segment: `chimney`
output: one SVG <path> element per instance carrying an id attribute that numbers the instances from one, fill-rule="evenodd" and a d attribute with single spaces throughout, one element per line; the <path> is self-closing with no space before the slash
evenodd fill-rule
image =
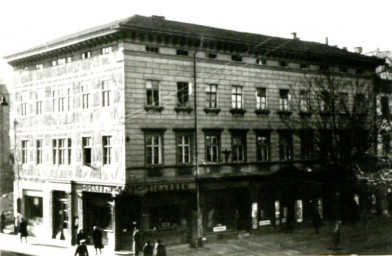
<path id="1" fill-rule="evenodd" d="M 325 44 L 328 45 L 329 44 L 328 39 L 328 37 L 326 37 L 325 40 Z"/>
<path id="2" fill-rule="evenodd" d="M 357 53 L 361 54 L 362 52 L 362 47 L 354 47 L 354 52 Z"/>
<path id="3" fill-rule="evenodd" d="M 343 47 L 343 50 L 347 51 L 347 47 Z"/>
<path id="4" fill-rule="evenodd" d="M 293 35 L 293 39 L 296 39 L 294 40 L 298 39 L 299 41 L 299 38 L 297 38 L 297 33 L 295 32 L 290 33 Z"/>
<path id="5" fill-rule="evenodd" d="M 153 19 L 161 20 L 165 20 L 165 16 L 153 15 L 152 16 Z"/>

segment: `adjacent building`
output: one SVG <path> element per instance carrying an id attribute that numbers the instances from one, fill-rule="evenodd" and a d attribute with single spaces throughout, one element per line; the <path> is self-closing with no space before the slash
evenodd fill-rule
<path id="1" fill-rule="evenodd" d="M 12 193 L 13 189 L 12 183 L 13 185 L 14 178 L 12 166 L 13 157 L 11 154 L 10 149 L 9 126 L 10 114 L 8 102 L 9 100 L 9 94 L 7 88 L 5 84 L 0 84 L 0 195 L 7 193 Z"/>
<path id="2" fill-rule="evenodd" d="M 162 238 L 167 243 L 189 243 L 198 239 L 206 239 L 280 225 L 294 218 L 298 222 L 310 221 L 313 210 L 328 214 L 322 182 L 309 179 L 320 151 L 313 140 L 314 133 L 324 134 L 312 125 L 306 125 L 303 118 L 310 118 L 310 93 L 303 92 L 303 78 L 325 72 L 338 77 L 345 82 L 346 91 L 356 80 L 373 89 L 374 69 L 384 62 L 380 58 L 366 56 L 323 44 L 233 31 L 167 20 L 160 16 L 147 17 L 136 15 L 129 18 L 76 33 L 6 57 L 15 70 L 11 125 L 12 146 L 15 150 L 15 199 L 20 214 L 29 220 L 31 232 L 39 236 L 73 242 L 78 228 L 89 234 L 94 224 L 104 230 L 104 243 L 118 250 L 129 247 L 134 225 L 139 225 L 143 239 Z M 348 93 L 342 102 L 351 104 L 355 99 Z M 298 177 L 306 177 L 305 183 L 301 183 Z"/>

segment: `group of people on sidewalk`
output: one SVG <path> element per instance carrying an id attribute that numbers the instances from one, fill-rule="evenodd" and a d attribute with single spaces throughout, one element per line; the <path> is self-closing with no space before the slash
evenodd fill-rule
<path id="1" fill-rule="evenodd" d="M 153 247 L 148 239 L 143 246 L 140 236 L 140 230 L 135 226 L 132 236 L 133 239 L 132 244 L 132 250 L 135 256 L 139 256 L 142 251 L 144 256 L 166 256 L 166 250 L 164 246 L 158 238 Z M 87 237 L 82 229 L 80 229 L 76 237 L 77 247 L 74 256 L 89 256 L 88 250 L 86 245 Z M 95 255 L 98 255 L 98 250 L 102 256 L 102 250 L 104 247 L 102 241 L 102 232 L 94 225 L 92 234 L 92 238 L 95 250 Z"/>

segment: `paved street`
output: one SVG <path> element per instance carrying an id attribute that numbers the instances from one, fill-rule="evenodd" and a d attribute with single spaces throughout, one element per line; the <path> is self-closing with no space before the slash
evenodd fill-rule
<path id="1" fill-rule="evenodd" d="M 313 228 L 306 228 L 296 229 L 293 234 L 289 234 L 282 232 L 261 235 L 259 234 L 254 234 L 236 239 L 225 240 L 221 240 L 214 242 L 206 242 L 202 248 L 193 249 L 186 245 L 175 245 L 166 247 L 168 256 L 175 255 L 250 255 L 275 254 L 360 254 L 392 254 L 392 224 L 378 223 L 373 223 L 369 229 L 365 240 L 364 227 L 360 225 L 350 226 L 343 226 L 340 245 L 337 251 L 332 248 L 332 242 L 331 227 L 323 227 L 320 234 L 315 234 Z M 20 243 L 18 237 L 14 235 L 1 234 L 0 237 L 1 256 L 6 255 L 58 255 L 73 255 L 75 247 L 69 246 L 60 241 L 55 244 L 42 241 L 36 238 L 30 237 L 28 243 Z M 102 255 L 113 255 L 113 253 L 109 253 L 105 247 Z M 117 252 L 118 255 L 131 255 L 130 252 Z M 94 255 L 94 250 L 92 246 L 89 246 L 90 255 Z"/>

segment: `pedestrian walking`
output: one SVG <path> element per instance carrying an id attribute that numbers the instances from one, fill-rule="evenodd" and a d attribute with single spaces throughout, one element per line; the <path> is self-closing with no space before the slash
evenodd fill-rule
<path id="1" fill-rule="evenodd" d="M 76 237 L 76 244 L 79 245 L 80 245 L 80 241 L 82 240 L 86 240 L 87 238 L 85 234 L 84 233 L 83 229 L 80 229 Z"/>
<path id="2" fill-rule="evenodd" d="M 339 247 L 341 232 L 341 223 L 340 221 L 336 221 L 333 231 L 333 238 L 334 248 L 336 251 Z"/>
<path id="3" fill-rule="evenodd" d="M 92 237 L 95 250 L 96 254 L 94 255 L 97 255 L 99 249 L 99 251 L 102 256 L 102 251 L 101 249 L 103 248 L 102 239 L 102 234 L 101 230 L 96 227 L 98 226 L 94 226 L 93 228 Z"/>
<path id="4" fill-rule="evenodd" d="M 143 256 L 153 256 L 153 249 L 154 249 L 152 245 L 151 245 L 149 240 L 148 239 L 143 248 Z"/>
<path id="5" fill-rule="evenodd" d="M 133 231 L 132 238 L 133 236 L 132 249 L 133 251 L 135 256 L 138 256 L 140 252 L 142 244 L 141 246 L 140 232 L 136 225 Z"/>
<path id="6" fill-rule="evenodd" d="M 321 221 L 322 223 L 321 217 L 318 211 L 316 209 L 313 214 L 313 225 L 315 229 L 315 233 L 318 234 L 319 234 L 319 231 L 321 227 Z"/>
<path id="7" fill-rule="evenodd" d="M 22 238 L 24 237 L 27 244 L 27 238 L 28 234 L 27 227 L 27 222 L 23 219 L 25 218 L 22 218 L 20 223 L 19 226 L 20 238 L 20 242 L 22 242 Z"/>
<path id="8" fill-rule="evenodd" d="M 87 240 L 83 239 L 81 240 L 80 241 L 80 245 L 77 246 L 74 256 L 87 256 L 89 255 L 88 250 L 86 245 L 86 241 Z"/>
<path id="9" fill-rule="evenodd" d="M 166 252 L 165 247 L 161 242 L 159 239 L 157 239 L 155 245 L 153 252 L 153 256 L 166 256 Z"/>
<path id="10" fill-rule="evenodd" d="M 0 232 L 3 233 L 5 228 L 6 218 L 4 211 L 2 211 L 0 217 Z"/>

